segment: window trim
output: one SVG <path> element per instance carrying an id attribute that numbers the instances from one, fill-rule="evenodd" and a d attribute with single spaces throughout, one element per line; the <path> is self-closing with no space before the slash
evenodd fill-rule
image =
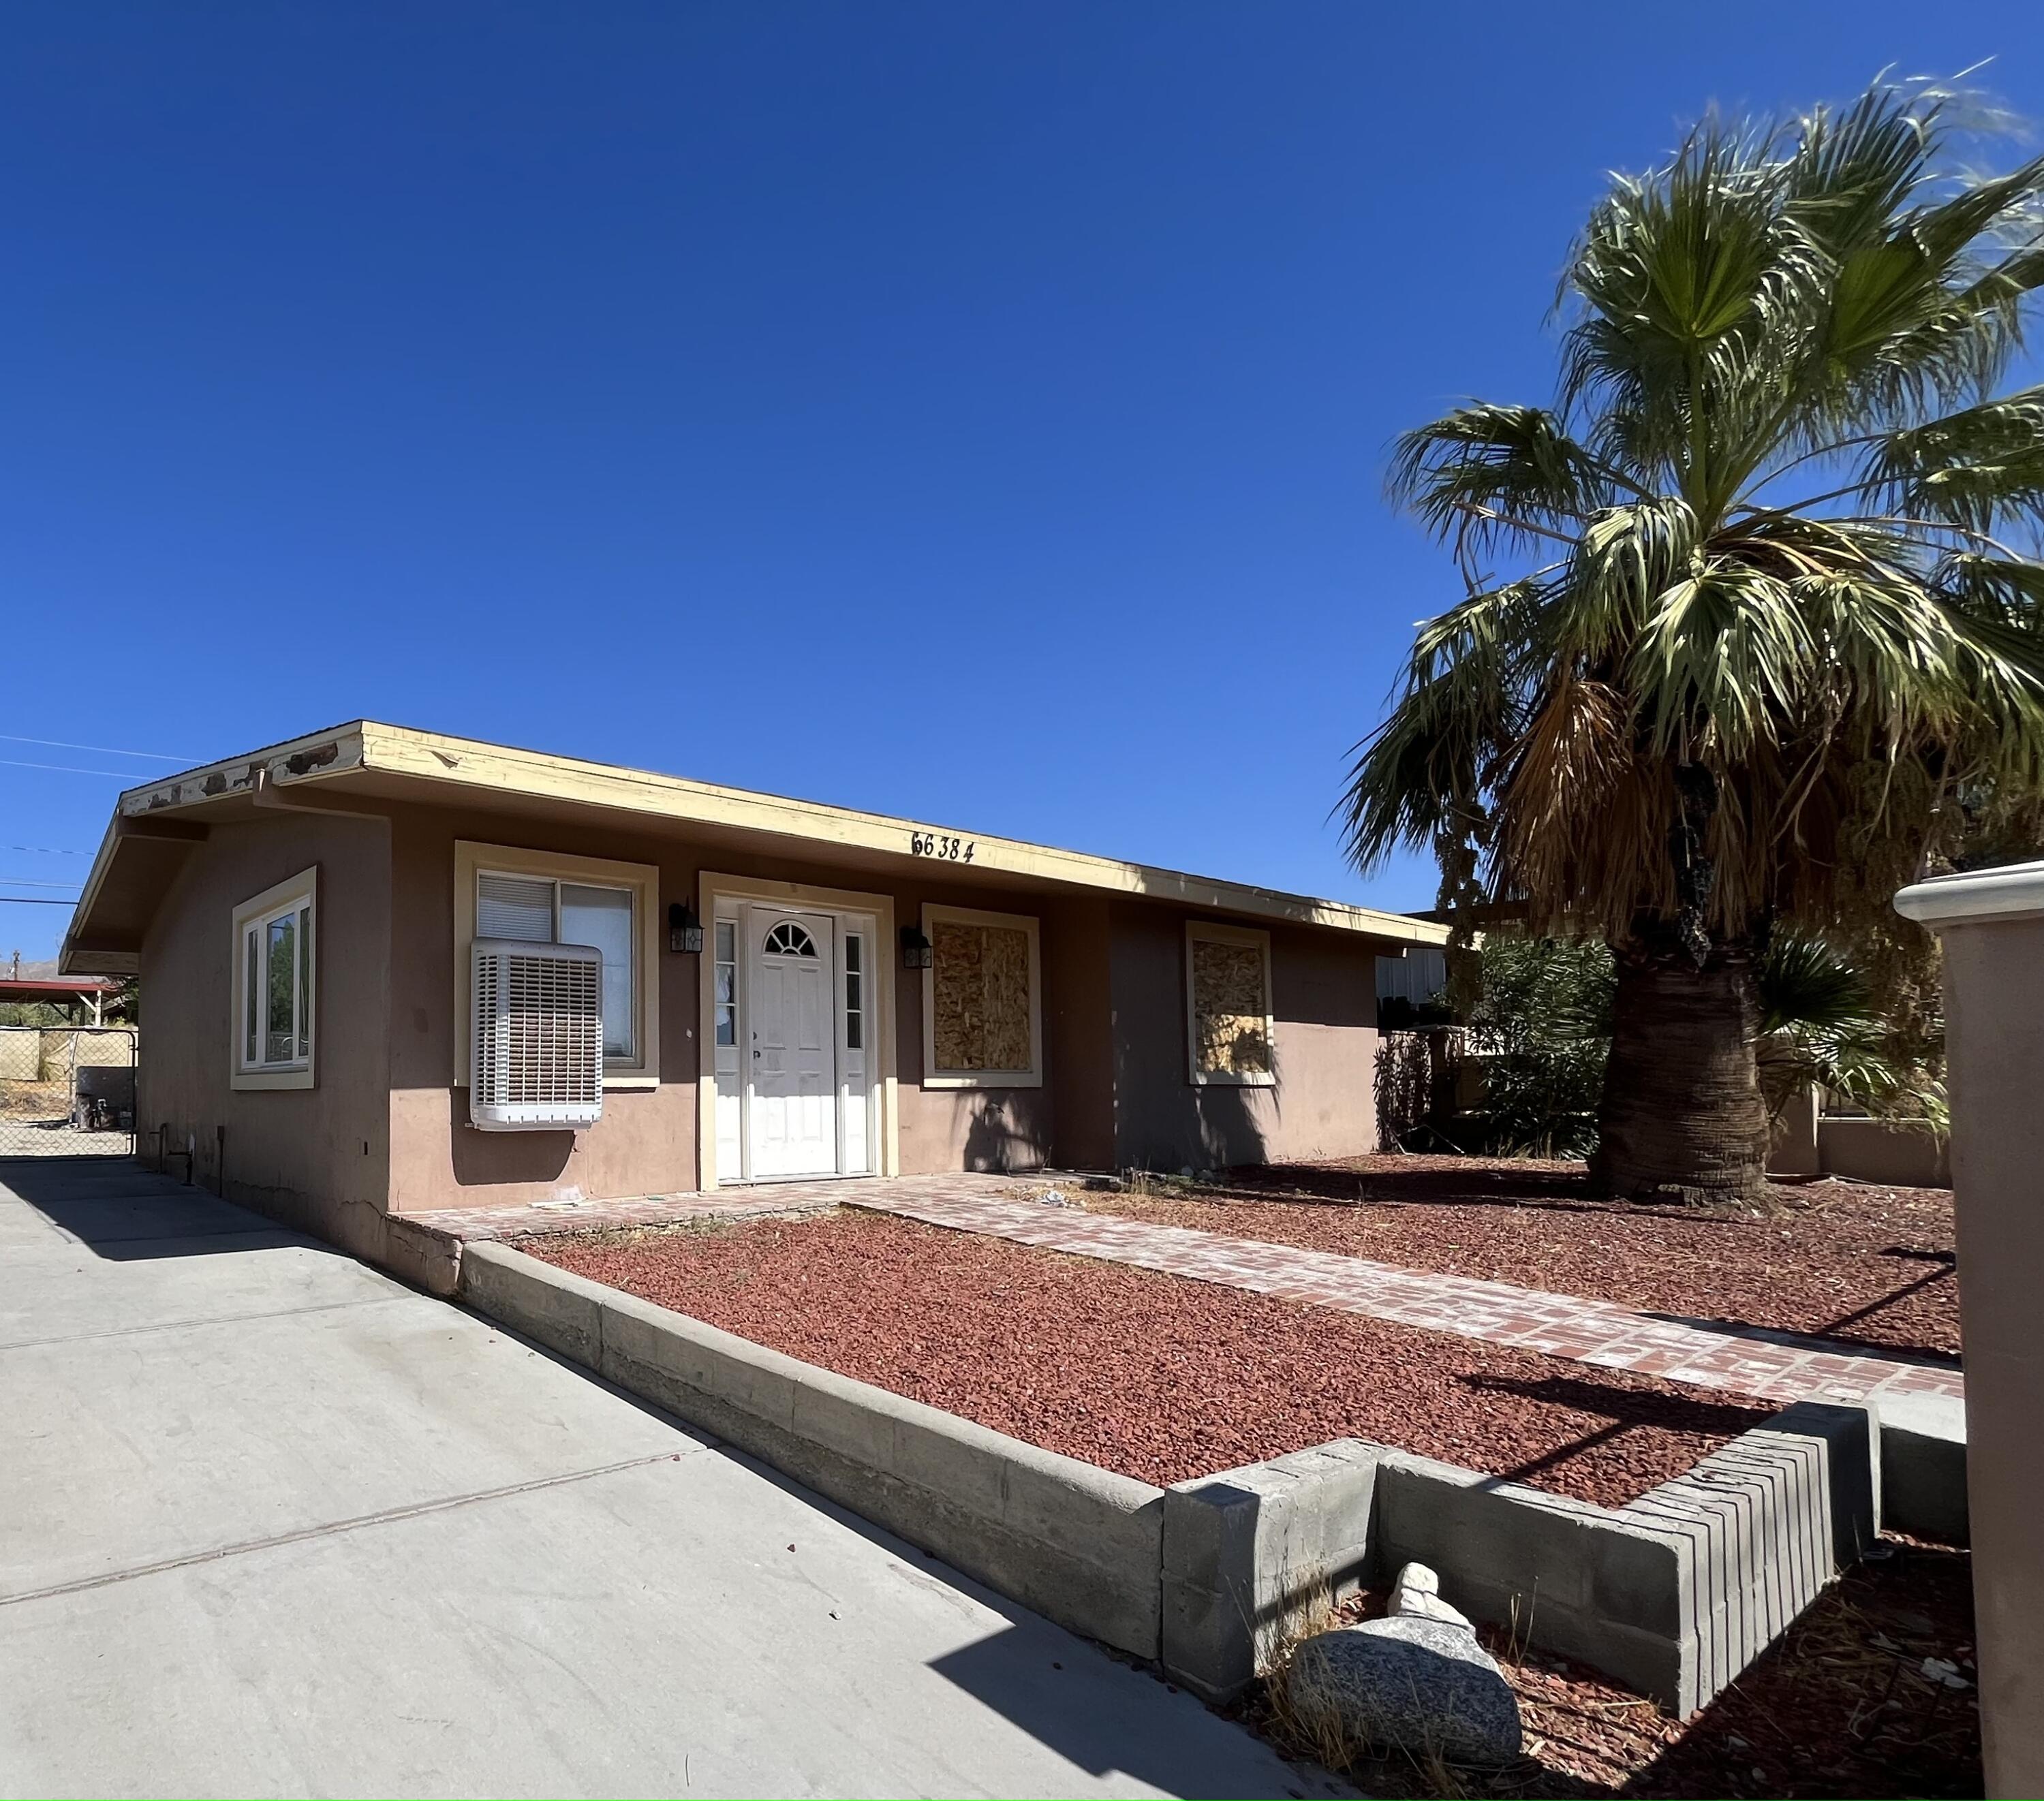
<path id="1" fill-rule="evenodd" d="M 934 926 L 940 923 L 987 925 L 1023 931 L 1027 937 L 1028 954 L 1030 1066 L 1024 1071 L 948 1071 L 939 1069 L 936 1058 L 935 964 L 921 970 L 923 1061 L 922 1087 L 930 1089 L 999 1089 L 1039 1088 L 1043 1085 L 1043 993 L 1040 958 L 1039 922 L 1036 916 L 926 903 L 921 908 L 921 927 L 924 937 L 935 943 Z"/>
<path id="2" fill-rule="evenodd" d="M 1184 973 L 1184 1013 L 1188 1078 L 1192 1085 L 1249 1088 L 1277 1087 L 1274 997 L 1270 936 L 1267 931 L 1204 920 L 1187 920 L 1185 928 Z M 1201 1069 L 1193 945 L 1200 941 L 1251 947 L 1260 950 L 1262 973 L 1265 1037 L 1270 1046 L 1273 1068 L 1265 1073 L 1246 1074 L 1229 1071 L 1210 1071 Z"/>
<path id="3" fill-rule="evenodd" d="M 659 905 L 660 873 L 658 866 L 467 840 L 456 840 L 454 847 L 454 1087 L 464 1090 L 469 1086 L 471 947 L 476 935 L 477 878 L 483 873 L 632 889 L 634 895 L 636 954 L 637 1057 L 629 1060 L 605 1058 L 605 1091 L 655 1089 L 659 1086 Z"/>
<path id="4" fill-rule="evenodd" d="M 306 1090 L 316 1087 L 318 1043 L 317 1001 L 320 984 L 319 966 L 321 953 L 317 863 L 236 905 L 233 911 L 231 941 L 230 1013 L 229 1020 L 230 1088 L 240 1091 Z M 250 1066 L 245 1060 L 244 1028 L 249 1000 L 245 941 L 248 931 L 286 913 L 310 909 L 311 957 L 307 992 L 302 998 L 307 1020 L 307 1055 L 302 1064 Z"/>

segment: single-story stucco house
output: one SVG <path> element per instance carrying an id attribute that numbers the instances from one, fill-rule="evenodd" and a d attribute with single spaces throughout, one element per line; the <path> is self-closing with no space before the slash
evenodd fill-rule
<path id="1" fill-rule="evenodd" d="M 1002 839 L 361 720 L 134 789 L 121 796 L 65 940 L 63 970 L 139 975 L 147 1043 L 136 1108 L 140 1148 L 188 1150 L 206 1185 L 382 1261 L 390 1217 L 454 1208 L 661 1194 L 781 1179 L 980 1169 L 1178 1168 L 1363 1153 L 1375 1146 L 1376 958 L 1444 940 L 1444 927 L 1390 914 Z"/>

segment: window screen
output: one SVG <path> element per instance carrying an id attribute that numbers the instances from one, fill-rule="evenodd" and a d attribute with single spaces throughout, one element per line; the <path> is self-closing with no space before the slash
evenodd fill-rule
<path id="1" fill-rule="evenodd" d="M 485 874 L 478 878 L 476 927 L 477 936 L 543 943 L 554 941 L 554 885 L 551 881 Z"/>

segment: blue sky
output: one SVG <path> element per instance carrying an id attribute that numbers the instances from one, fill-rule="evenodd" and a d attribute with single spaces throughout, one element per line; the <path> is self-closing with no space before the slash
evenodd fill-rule
<path id="1" fill-rule="evenodd" d="M 98 840 L 120 780 L 171 764 L 19 743 L 47 738 L 205 760 L 362 714 L 1398 907 L 1431 902 L 1424 864 L 1357 877 L 1329 821 L 1348 747 L 1377 720 L 1416 620 L 1454 597 L 1451 570 L 1379 497 L 1387 442 L 1462 397 L 1547 397 L 1554 272 L 1607 168 L 1647 164 L 1708 102 L 1769 110 L 1850 94 L 1883 66 L 1940 73 L 1998 56 L 1984 78 L 2022 113 L 2044 115 L 2044 35 L 2025 4 L 1612 6 L 1118 4 L 129 6 L 52 2 L 0 17 L 0 586 L 9 701 L 0 716 L 0 892 L 62 895 Z M 0 908 L 0 953 L 51 954 L 63 908 Z"/>

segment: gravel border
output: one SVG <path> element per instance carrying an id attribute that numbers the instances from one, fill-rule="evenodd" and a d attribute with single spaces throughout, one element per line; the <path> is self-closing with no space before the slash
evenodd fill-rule
<path id="1" fill-rule="evenodd" d="M 1385 1443 L 1604 1506 L 1623 1505 L 1769 1416 L 1707 1392 L 1282 1300 L 874 1215 L 845 1212 L 807 1219 L 526 1241 L 528 1254 L 763 1344 L 1060 1453 L 1162 1486 L 1348 1436 Z"/>

